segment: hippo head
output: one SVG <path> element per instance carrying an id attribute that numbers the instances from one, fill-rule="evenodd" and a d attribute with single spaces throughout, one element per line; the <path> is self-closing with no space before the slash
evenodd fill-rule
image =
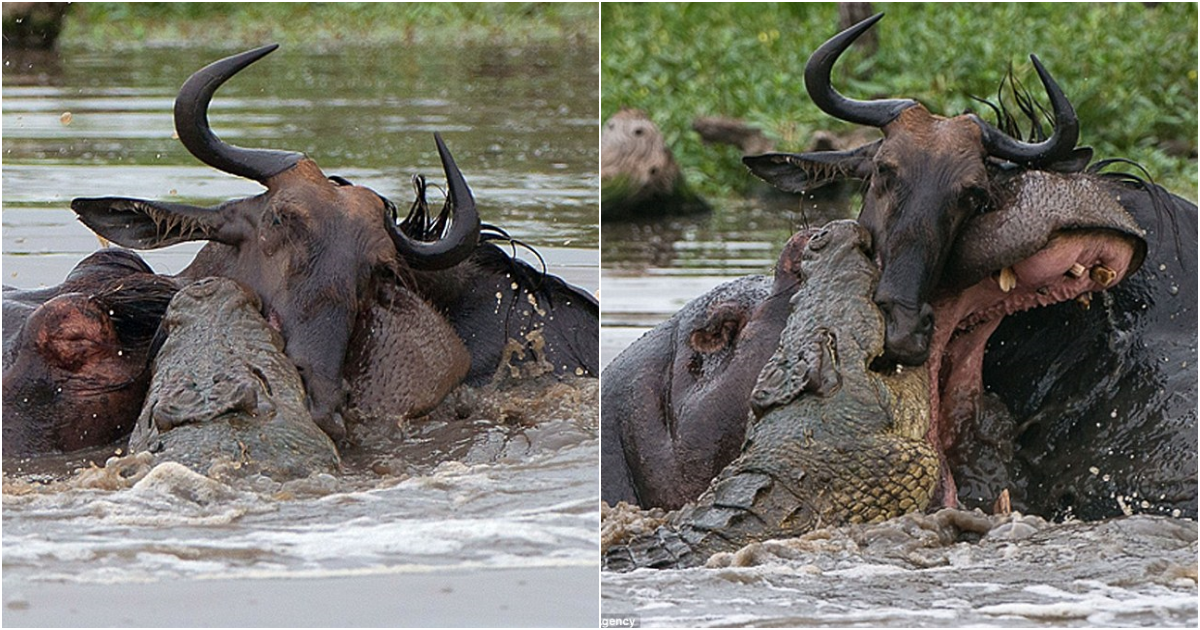
<path id="1" fill-rule="evenodd" d="M 131 431 L 149 382 L 148 359 L 152 338 L 176 287 L 169 279 L 151 274 L 136 274 L 113 280 L 110 284 L 92 286 L 85 292 L 68 292 L 52 297 L 32 310 L 12 339 L 12 347 L 6 348 L 3 382 L 3 448 L 5 460 L 108 444 Z"/>

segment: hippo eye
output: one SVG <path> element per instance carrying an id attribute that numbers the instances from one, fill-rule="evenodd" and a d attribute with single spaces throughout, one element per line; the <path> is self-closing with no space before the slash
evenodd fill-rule
<path id="1" fill-rule="evenodd" d="M 980 187 L 970 187 L 963 194 L 962 201 L 964 209 L 973 214 L 983 214 L 991 211 L 990 197 L 984 189 Z"/>

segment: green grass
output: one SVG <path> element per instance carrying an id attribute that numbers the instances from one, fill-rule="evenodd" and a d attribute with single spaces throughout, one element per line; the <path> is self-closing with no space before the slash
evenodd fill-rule
<path id="1" fill-rule="evenodd" d="M 1027 56 L 1035 52 L 1071 98 L 1082 123 L 1081 143 L 1095 148 L 1097 158 L 1126 157 L 1143 165 L 1156 180 L 1182 196 L 1196 199 L 1197 160 L 1164 150 L 1164 142 L 1180 143 L 1194 153 L 1197 135 L 1197 8 L 1195 3 L 1165 3 L 1152 10 L 1140 4 L 1059 4 L 878 4 L 888 15 L 878 24 L 879 50 L 869 59 L 852 48 L 834 70 L 834 83 L 842 93 L 858 98 L 881 96 L 916 98 L 934 113 L 953 115 L 975 107 L 969 96 L 992 97 L 1011 62 L 1018 78 L 1044 103 L 1046 98 Z M 691 182 L 704 194 L 721 196 L 745 189 L 749 181 L 735 148 L 704 146 L 689 126 L 696 116 L 718 115 L 742 118 L 764 129 L 781 150 L 802 151 L 813 130 L 851 128 L 820 112 L 808 99 L 802 80 L 803 66 L 813 50 L 837 31 L 836 7 L 831 4 L 605 4 L 601 8 L 602 117 L 606 118 L 625 106 L 646 110 L 663 131 Z"/>
<path id="2" fill-rule="evenodd" d="M 61 42 L 63 46 L 99 47 L 162 45 L 231 46 L 256 44 L 267 39 L 285 44 L 328 47 L 342 43 L 367 44 L 400 44 L 441 43 L 457 41 L 515 43 L 569 39 L 595 44 L 598 30 L 596 5 L 587 3 L 565 4 L 524 2 L 517 3 L 76 3 L 69 14 Z"/>

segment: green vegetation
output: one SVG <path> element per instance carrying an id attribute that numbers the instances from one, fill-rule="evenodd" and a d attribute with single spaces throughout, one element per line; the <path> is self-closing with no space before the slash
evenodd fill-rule
<path id="1" fill-rule="evenodd" d="M 859 99 L 883 96 L 916 98 L 933 112 L 951 116 L 971 108 L 986 114 L 969 96 L 993 98 L 1010 62 L 1018 79 L 1045 104 L 1046 98 L 1027 55 L 1036 53 L 1070 97 L 1082 122 L 1081 143 L 1095 148 L 1097 158 L 1124 157 L 1142 164 L 1156 180 L 1178 194 L 1195 200 L 1197 184 L 1197 4 L 1166 2 L 1151 10 L 1140 4 L 880 4 L 888 16 L 876 26 L 880 48 L 870 59 L 852 48 L 833 71 L 840 92 Z M 833 4 L 605 4 L 601 6 L 602 116 L 606 119 L 622 107 L 642 108 L 658 123 L 690 181 L 706 195 L 726 195 L 746 188 L 750 180 L 734 147 L 705 147 L 690 127 L 694 117 L 718 115 L 745 119 L 776 139 L 779 150 L 803 150 L 813 130 L 852 128 L 820 112 L 806 95 L 801 74 L 809 53 L 837 31 L 837 11 Z"/>
<path id="2" fill-rule="evenodd" d="M 63 46 L 101 47 L 185 44 L 203 46 L 253 45 L 269 40 L 284 44 L 326 46 L 342 43 L 369 44 L 403 44 L 458 41 L 485 42 L 556 41 L 566 39 L 595 42 L 597 38 L 597 5 L 586 3 L 561 4 L 528 2 L 516 3 L 76 3 L 69 14 L 62 38 Z"/>

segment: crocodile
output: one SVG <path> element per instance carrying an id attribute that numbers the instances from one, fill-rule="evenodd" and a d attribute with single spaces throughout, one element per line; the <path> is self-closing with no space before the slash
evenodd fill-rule
<path id="1" fill-rule="evenodd" d="M 335 444 L 318 426 L 309 410 L 300 374 L 284 352 L 283 338 L 260 314 L 261 302 L 235 281 L 211 276 L 186 286 L 174 296 L 163 319 L 149 390 L 130 439 L 130 452 L 151 451 L 159 461 L 175 461 L 204 474 L 263 474 L 279 481 L 320 472 L 335 472 L 341 465 Z"/>
<path id="2" fill-rule="evenodd" d="M 776 350 L 759 374 L 752 393 L 747 432 L 739 456 L 720 473 L 697 500 L 677 511 L 659 529 L 604 551 L 604 568 L 619 571 L 637 568 L 682 568 L 703 565 L 711 555 L 770 538 L 792 536 L 823 526 L 876 522 L 929 507 L 939 483 L 939 455 L 927 438 L 931 415 L 928 371 L 921 369 L 890 369 L 883 373 L 871 370 L 872 362 L 884 353 L 885 319 L 872 299 L 881 273 L 870 256 L 871 236 L 854 221 L 834 221 L 815 234 L 805 246 L 800 265 L 801 285 L 791 299 L 791 310 Z"/>

